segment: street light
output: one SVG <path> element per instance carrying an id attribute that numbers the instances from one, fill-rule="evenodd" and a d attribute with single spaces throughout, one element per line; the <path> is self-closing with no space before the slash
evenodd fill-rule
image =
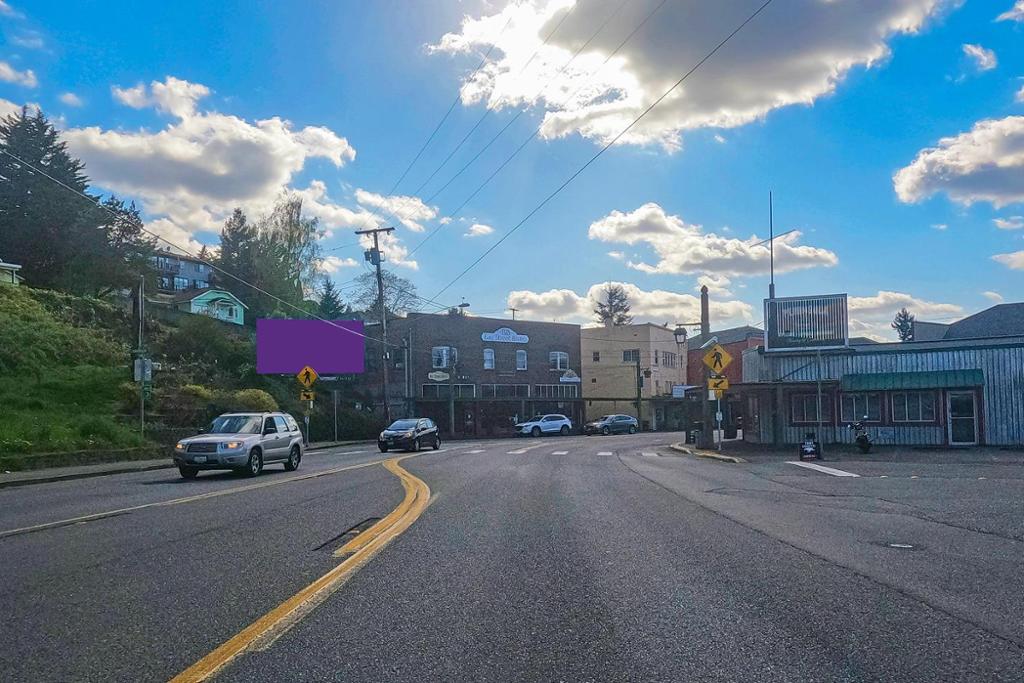
<path id="1" fill-rule="evenodd" d="M 687 340 L 688 334 L 685 328 L 681 325 L 677 325 L 673 333 L 675 338 L 677 345 L 683 345 Z"/>

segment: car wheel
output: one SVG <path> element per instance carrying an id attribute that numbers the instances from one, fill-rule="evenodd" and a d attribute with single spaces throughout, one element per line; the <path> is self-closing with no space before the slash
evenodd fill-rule
<path id="1" fill-rule="evenodd" d="M 563 425 L 560 430 L 560 435 L 564 436 L 568 435 L 570 433 L 570 429 L 567 425 Z"/>
<path id="2" fill-rule="evenodd" d="M 628 433 L 631 434 L 635 434 L 637 430 L 636 426 L 632 425 L 629 426 Z"/>
<path id="3" fill-rule="evenodd" d="M 541 434 L 541 429 L 536 426 L 532 428 L 530 433 L 532 437 L 539 437 Z"/>
<path id="4" fill-rule="evenodd" d="M 250 455 L 245 472 L 247 476 L 253 477 L 257 476 L 262 472 L 263 466 L 263 459 L 261 451 L 258 449 L 253 449 Z"/>
<path id="5" fill-rule="evenodd" d="M 299 446 L 293 446 L 290 452 L 288 460 L 285 462 L 284 466 L 285 470 L 290 472 L 298 469 L 301 461 L 301 452 Z"/>
<path id="6" fill-rule="evenodd" d="M 601 430 L 601 434 L 605 436 L 610 435 L 611 431 L 609 427 L 608 426 L 604 426 Z"/>
<path id="7" fill-rule="evenodd" d="M 384 453 L 388 452 L 388 446 L 384 445 L 379 445 L 379 448 L 380 452 Z"/>
<path id="8" fill-rule="evenodd" d="M 436 437 L 433 446 L 432 445 L 433 450 L 437 450 L 440 448 L 441 442 L 439 437 Z"/>
<path id="9" fill-rule="evenodd" d="M 185 479 L 192 479 L 196 478 L 199 469 L 195 467 L 181 466 L 179 470 L 181 477 Z"/>

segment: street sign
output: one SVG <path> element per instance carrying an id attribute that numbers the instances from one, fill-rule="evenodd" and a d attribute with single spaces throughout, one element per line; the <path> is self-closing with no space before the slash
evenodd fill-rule
<path id="1" fill-rule="evenodd" d="M 428 378 L 432 381 L 438 382 L 445 381 L 449 379 L 449 373 L 439 371 L 435 371 L 428 374 Z"/>
<path id="2" fill-rule="evenodd" d="M 134 381 L 139 382 L 149 382 L 152 380 L 153 366 L 152 360 L 147 358 L 136 358 L 133 365 L 134 375 Z"/>
<path id="3" fill-rule="evenodd" d="M 301 384 L 308 389 L 315 383 L 319 376 L 313 368 L 307 365 L 297 374 L 297 378 L 300 384 Z"/>
<path id="4" fill-rule="evenodd" d="M 713 375 L 708 378 L 708 386 L 709 390 L 722 391 L 729 389 L 729 383 L 728 378 L 723 375 Z"/>
<path id="5" fill-rule="evenodd" d="M 685 398 L 686 385 L 672 385 L 672 390 L 671 388 L 673 398 Z"/>
<path id="6" fill-rule="evenodd" d="M 732 356 L 719 344 L 714 344 L 703 357 L 704 364 L 714 372 L 721 372 L 732 363 Z"/>
<path id="7" fill-rule="evenodd" d="M 314 401 L 316 397 L 316 393 L 312 391 L 301 391 L 300 394 L 300 401 Z"/>

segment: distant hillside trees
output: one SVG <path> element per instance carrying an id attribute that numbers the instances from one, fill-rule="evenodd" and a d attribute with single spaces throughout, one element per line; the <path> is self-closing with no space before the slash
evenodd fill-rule
<path id="1" fill-rule="evenodd" d="M 87 195 L 88 181 L 83 163 L 69 153 L 58 132 L 41 111 L 25 108 L 0 120 L 0 259 L 22 265 L 21 273 L 30 285 L 81 294 L 102 296 L 116 290 L 132 286 L 141 274 L 147 274 L 155 243 L 143 233 L 143 223 L 135 206 L 111 196 L 102 201 L 94 195 Z"/>

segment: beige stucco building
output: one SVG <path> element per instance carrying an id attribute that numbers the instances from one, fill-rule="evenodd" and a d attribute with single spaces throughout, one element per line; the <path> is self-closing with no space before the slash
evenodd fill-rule
<path id="1" fill-rule="evenodd" d="M 672 427 L 680 417 L 673 413 L 672 386 L 686 384 L 686 344 L 677 344 L 672 328 L 645 323 L 641 324 L 587 328 L 581 330 L 582 391 L 587 419 L 592 420 L 609 413 L 619 413 L 637 417 L 650 428 Z M 638 361 L 643 378 L 641 392 L 642 414 L 638 417 L 636 407 Z"/>

